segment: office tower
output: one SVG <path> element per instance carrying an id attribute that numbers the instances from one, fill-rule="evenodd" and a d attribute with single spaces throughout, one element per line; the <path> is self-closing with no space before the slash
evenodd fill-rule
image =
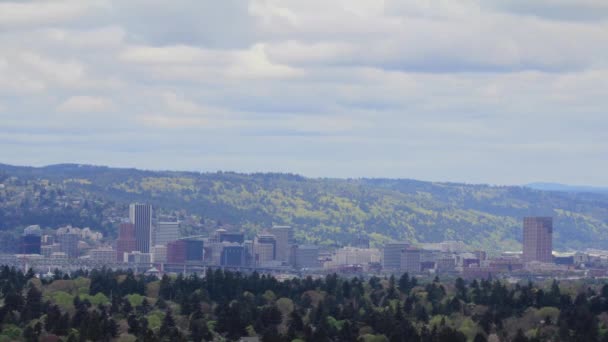
<path id="1" fill-rule="evenodd" d="M 220 266 L 226 266 L 239 267 L 244 266 L 245 262 L 245 251 L 244 246 L 236 243 L 225 243 L 222 250 L 221 257 Z"/>
<path id="2" fill-rule="evenodd" d="M 129 217 L 131 222 L 135 228 L 136 250 L 145 253 L 150 253 L 152 237 L 152 209 L 151 205 L 134 203 L 130 205 Z"/>
<path id="3" fill-rule="evenodd" d="M 286 263 L 290 262 L 289 261 L 290 249 L 290 245 L 293 244 L 293 229 L 288 226 L 275 226 L 270 229 L 270 233 L 275 236 L 276 240 L 276 260 Z"/>
<path id="4" fill-rule="evenodd" d="M 179 222 L 159 222 L 156 224 L 156 228 L 154 232 L 155 238 L 155 245 L 166 246 L 168 242 L 174 241 L 180 238 L 179 226 Z"/>
<path id="5" fill-rule="evenodd" d="M 294 245 L 291 250 L 292 255 L 292 262 L 295 268 L 301 269 L 302 268 L 316 268 L 320 267 L 319 258 L 319 247 L 312 245 Z"/>
<path id="6" fill-rule="evenodd" d="M 40 226 L 36 225 L 34 226 L 30 226 L 25 229 L 23 235 L 20 240 L 20 254 L 41 254 L 41 231 Z"/>
<path id="7" fill-rule="evenodd" d="M 79 253 L 78 247 L 78 243 L 80 240 L 80 235 L 76 232 L 71 230 L 71 228 L 67 228 L 65 232 L 57 236 L 60 247 L 60 252 L 64 253 L 69 258 L 74 258 L 78 257 Z"/>
<path id="8" fill-rule="evenodd" d="M 402 255 L 409 246 L 408 242 L 396 242 L 394 243 L 387 243 L 384 248 L 383 253 L 383 268 L 387 270 L 397 271 L 401 270 Z"/>
<path id="9" fill-rule="evenodd" d="M 525 217 L 523 224 L 523 261 L 525 262 L 536 261 L 548 263 L 553 262 L 552 253 L 552 239 L 553 223 L 551 217 Z"/>
<path id="10" fill-rule="evenodd" d="M 411 247 L 407 247 L 402 255 L 401 264 L 401 272 L 416 273 L 420 272 L 421 268 L 421 252 L 419 249 Z"/>
<path id="11" fill-rule="evenodd" d="M 277 244 L 276 239 L 274 235 L 260 235 L 256 237 L 254 245 L 254 251 L 255 255 L 254 258 L 256 266 L 267 264 L 272 261 L 276 260 L 277 250 Z"/>
<path id="12" fill-rule="evenodd" d="M 123 262 L 125 253 L 130 253 L 136 250 L 135 227 L 132 223 L 121 223 L 119 227 L 119 236 L 116 242 L 116 261 Z"/>

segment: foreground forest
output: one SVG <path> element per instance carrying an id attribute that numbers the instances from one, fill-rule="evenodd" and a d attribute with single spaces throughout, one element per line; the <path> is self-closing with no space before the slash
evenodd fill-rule
<path id="1" fill-rule="evenodd" d="M 320 279 L 307 278 L 279 281 L 272 277 L 255 273 L 247 275 L 210 269 L 202 278 L 196 275 L 158 278 L 102 269 L 65 275 L 57 270 L 52 278 L 42 279 L 3 266 L 0 270 L 0 286 L 2 302 L 0 309 L 0 341 L 234 341 L 244 337 L 258 337 L 262 341 L 361 341 L 366 342 L 411 341 L 415 342 L 472 341 L 608 341 L 608 286 L 593 281 L 538 284 L 511 284 L 487 280 L 467 282 L 461 279 L 444 282 L 437 278 L 421 281 L 404 274 L 396 278 L 343 278 L 332 274 Z"/>
<path id="2" fill-rule="evenodd" d="M 66 164 L 37 168 L 0 165 L 0 215 L 0 229 L 5 231 L 29 224 L 39 224 L 53 228 L 62 225 L 89 226 L 110 235 L 115 234 L 116 228 L 111 222 L 112 215 L 126 215 L 127 204 L 134 201 L 149 202 L 159 208 L 195 215 L 207 232 L 225 223 L 245 230 L 250 238 L 255 232 L 274 224 L 288 224 L 294 227 L 298 241 L 332 245 L 345 245 L 363 237 L 378 245 L 392 239 L 403 239 L 413 242 L 437 242 L 445 240 L 464 240 L 473 247 L 495 251 L 520 249 L 522 217 L 546 215 L 555 217 L 554 245 L 558 249 L 608 248 L 608 195 L 585 193 L 550 192 L 521 187 L 494 186 L 381 179 L 312 179 L 290 174 L 259 174 L 175 172 L 159 172 Z"/>

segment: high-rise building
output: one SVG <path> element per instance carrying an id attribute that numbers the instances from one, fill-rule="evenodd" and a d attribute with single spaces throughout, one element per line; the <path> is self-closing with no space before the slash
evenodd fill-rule
<path id="1" fill-rule="evenodd" d="M 319 258 L 319 247 L 314 245 L 294 245 L 292 247 L 293 263 L 294 267 L 299 269 L 304 268 L 316 268 L 320 267 Z"/>
<path id="2" fill-rule="evenodd" d="M 221 266 L 226 266 L 239 267 L 244 266 L 245 262 L 245 250 L 243 245 L 235 243 L 224 243 L 221 255 L 221 260 L 220 262 Z"/>
<path id="3" fill-rule="evenodd" d="M 136 250 L 135 228 L 134 224 L 125 222 L 120 224 L 119 229 L 119 236 L 116 242 L 116 260 L 119 262 L 123 262 L 125 253 L 130 253 Z"/>
<path id="4" fill-rule="evenodd" d="M 72 231 L 68 228 L 65 232 L 57 236 L 60 247 L 60 252 L 64 253 L 69 258 L 74 258 L 78 257 L 79 253 L 78 247 L 78 243 L 80 240 L 80 234 L 74 231 Z"/>
<path id="5" fill-rule="evenodd" d="M 155 245 L 166 246 L 168 242 L 174 241 L 180 238 L 179 226 L 179 222 L 158 222 L 154 231 L 155 239 Z"/>
<path id="6" fill-rule="evenodd" d="M 552 243 L 553 221 L 551 217 L 525 217 L 523 223 L 523 261 L 525 262 L 536 261 L 549 263 L 553 262 L 552 251 Z"/>
<path id="7" fill-rule="evenodd" d="M 254 255 L 255 265 L 258 266 L 264 265 L 276 260 L 277 250 L 277 244 L 276 239 L 274 235 L 258 235 L 254 243 Z"/>
<path id="8" fill-rule="evenodd" d="M 20 254 L 41 254 L 41 228 L 37 225 L 29 226 L 25 229 L 22 237 L 20 243 Z"/>
<path id="9" fill-rule="evenodd" d="M 406 242 L 396 242 L 394 243 L 388 243 L 384 246 L 383 255 L 383 268 L 387 270 L 394 271 L 401 271 L 402 256 L 405 252 L 405 251 L 410 245 Z"/>
<path id="10" fill-rule="evenodd" d="M 130 205 L 129 215 L 130 221 L 134 226 L 135 228 L 136 250 L 145 253 L 150 253 L 152 241 L 152 205 L 135 203 Z"/>
<path id="11" fill-rule="evenodd" d="M 411 247 L 407 247 L 402 255 L 401 264 L 401 271 L 411 273 L 417 273 L 421 271 L 421 253 L 420 249 L 415 248 Z"/>
<path id="12" fill-rule="evenodd" d="M 276 257 L 275 259 L 281 262 L 288 263 L 290 254 L 290 247 L 293 243 L 293 231 L 292 227 L 288 226 L 274 226 L 270 229 L 270 233 L 275 236 L 276 240 Z"/>

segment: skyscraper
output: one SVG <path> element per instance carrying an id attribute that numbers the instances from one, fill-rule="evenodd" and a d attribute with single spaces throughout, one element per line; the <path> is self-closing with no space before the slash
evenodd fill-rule
<path id="1" fill-rule="evenodd" d="M 290 262 L 289 261 L 290 251 L 290 245 L 293 244 L 293 229 L 289 226 L 275 226 L 271 228 L 270 233 L 275 236 L 276 240 L 276 260 L 286 263 Z"/>
<path id="2" fill-rule="evenodd" d="M 383 255 L 383 268 L 387 270 L 394 271 L 400 271 L 402 267 L 402 256 L 405 252 L 408 247 L 409 247 L 409 243 L 405 242 L 396 242 L 394 243 L 388 243 L 384 246 Z"/>
<path id="3" fill-rule="evenodd" d="M 523 261 L 525 262 L 536 261 L 550 263 L 553 261 L 552 254 L 552 239 L 553 223 L 551 217 L 525 217 L 523 224 Z"/>
<path id="4" fill-rule="evenodd" d="M 145 204 L 139 204 L 135 203 L 130 205 L 129 215 L 130 221 L 134 226 L 135 228 L 136 250 L 145 253 L 150 253 L 152 237 L 152 209 L 151 205 Z"/>
<path id="5" fill-rule="evenodd" d="M 68 258 L 77 258 L 79 253 L 78 244 L 80 240 L 80 235 L 69 228 L 61 234 L 57 235 L 60 246 L 60 251 L 66 254 Z"/>
<path id="6" fill-rule="evenodd" d="M 118 262 L 123 262 L 125 253 L 130 253 L 136 250 L 135 228 L 133 224 L 124 222 L 120 224 L 119 229 L 119 236 L 116 242 L 116 251 L 117 249 L 116 257 Z"/>
<path id="7" fill-rule="evenodd" d="M 256 266 L 264 265 L 276 260 L 277 250 L 277 243 L 275 235 L 258 235 L 255 240 L 254 246 L 255 262 Z"/>
<path id="8" fill-rule="evenodd" d="M 179 222 L 158 222 L 154 233 L 155 237 L 155 245 L 166 246 L 168 242 L 174 241 L 180 238 L 179 226 Z"/>

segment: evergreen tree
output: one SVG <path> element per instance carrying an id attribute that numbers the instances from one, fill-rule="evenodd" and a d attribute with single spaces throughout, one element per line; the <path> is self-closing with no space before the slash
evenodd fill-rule
<path id="1" fill-rule="evenodd" d="M 31 286 L 27 293 L 25 304 L 22 311 L 22 320 L 26 323 L 34 319 L 38 319 L 41 315 L 42 307 L 42 294 L 35 286 Z"/>

